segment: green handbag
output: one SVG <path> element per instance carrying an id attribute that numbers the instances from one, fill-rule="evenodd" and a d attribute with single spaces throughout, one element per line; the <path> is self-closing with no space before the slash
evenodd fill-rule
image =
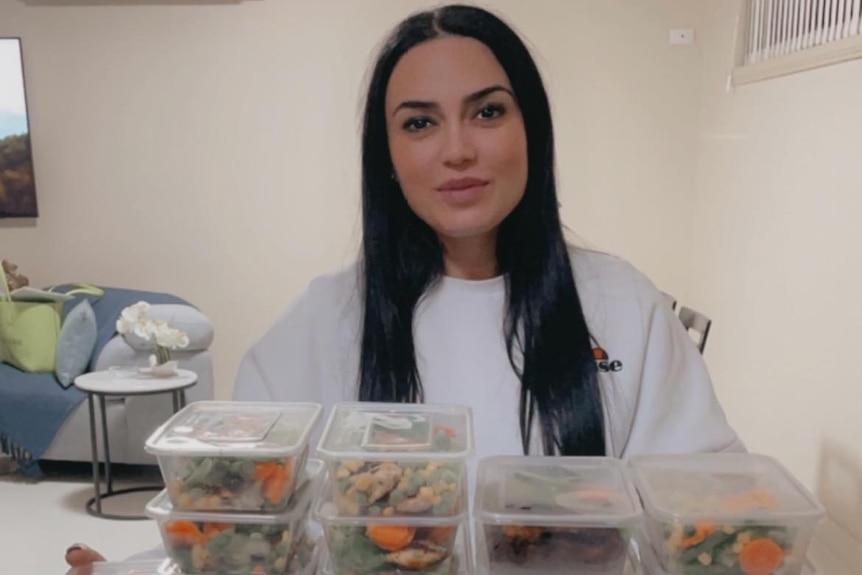
<path id="1" fill-rule="evenodd" d="M 53 372 L 55 368 L 55 354 L 62 321 L 64 298 L 58 298 L 54 301 L 33 301 L 13 300 L 5 274 L 0 270 L 3 290 L 0 294 L 0 361 L 10 364 L 25 372 Z M 77 284 L 82 287 L 73 289 L 59 296 L 70 296 L 75 294 L 104 295 L 103 290 L 86 284 Z M 52 292 L 45 289 L 46 296 Z"/>

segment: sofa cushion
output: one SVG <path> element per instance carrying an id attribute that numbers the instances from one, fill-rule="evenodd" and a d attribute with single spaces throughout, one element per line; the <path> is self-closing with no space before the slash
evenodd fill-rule
<path id="1" fill-rule="evenodd" d="M 55 354 L 55 374 L 62 387 L 67 388 L 73 383 L 75 378 L 85 372 L 95 348 L 97 337 L 97 323 L 95 314 L 90 304 L 86 299 L 79 303 L 66 314 L 58 338 Z"/>
<path id="2" fill-rule="evenodd" d="M 189 345 L 182 351 L 204 351 L 210 347 L 214 336 L 212 324 L 203 313 L 191 306 L 179 304 L 154 304 L 150 306 L 147 316 L 151 319 L 164 321 L 176 328 L 187 333 L 189 340 Z M 130 332 L 123 336 L 128 345 L 134 349 L 141 351 L 149 351 L 154 349 L 154 344 Z"/>

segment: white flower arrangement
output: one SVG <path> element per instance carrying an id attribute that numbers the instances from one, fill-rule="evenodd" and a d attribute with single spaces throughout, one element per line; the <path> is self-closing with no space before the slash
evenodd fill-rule
<path id="1" fill-rule="evenodd" d="M 121 334 L 133 333 L 146 341 L 155 342 L 157 352 L 149 357 L 150 366 L 163 365 L 170 361 L 172 350 L 184 348 L 189 345 L 189 339 L 186 333 L 173 327 L 161 320 L 152 320 L 147 317 L 151 305 L 144 301 L 140 301 L 123 310 L 116 323 L 116 331 Z"/>

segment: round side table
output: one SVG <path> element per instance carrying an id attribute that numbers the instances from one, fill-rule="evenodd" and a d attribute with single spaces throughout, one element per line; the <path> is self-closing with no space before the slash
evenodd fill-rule
<path id="1" fill-rule="evenodd" d="M 143 515 L 128 516 L 103 513 L 101 503 L 104 498 L 135 492 L 162 490 L 164 486 L 148 486 L 114 490 L 112 480 L 109 442 L 105 398 L 109 396 L 119 396 L 123 397 L 171 393 L 173 401 L 174 414 L 185 406 L 185 390 L 197 383 L 197 374 L 189 370 L 179 369 L 176 375 L 165 377 L 158 377 L 139 372 L 134 368 L 114 368 L 107 370 L 87 373 L 75 378 L 74 385 L 79 389 L 87 393 L 93 473 L 94 495 L 86 504 L 86 509 L 89 514 L 107 519 L 130 520 L 149 519 Z M 106 491 L 102 492 L 100 488 L 99 458 L 95 417 L 94 398 L 98 401 L 101 418 L 102 439 L 104 458 Z"/>

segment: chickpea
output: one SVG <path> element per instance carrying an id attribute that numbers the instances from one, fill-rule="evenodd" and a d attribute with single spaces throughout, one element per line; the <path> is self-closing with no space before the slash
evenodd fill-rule
<path id="1" fill-rule="evenodd" d="M 434 498 L 436 494 L 435 494 L 434 490 L 430 487 L 425 486 L 419 489 L 418 498 L 423 500 L 430 501 Z"/>
<path id="2" fill-rule="evenodd" d="M 369 473 L 363 473 L 358 475 L 353 478 L 353 484 L 357 491 L 364 492 L 371 490 L 374 480 L 373 476 Z"/>

